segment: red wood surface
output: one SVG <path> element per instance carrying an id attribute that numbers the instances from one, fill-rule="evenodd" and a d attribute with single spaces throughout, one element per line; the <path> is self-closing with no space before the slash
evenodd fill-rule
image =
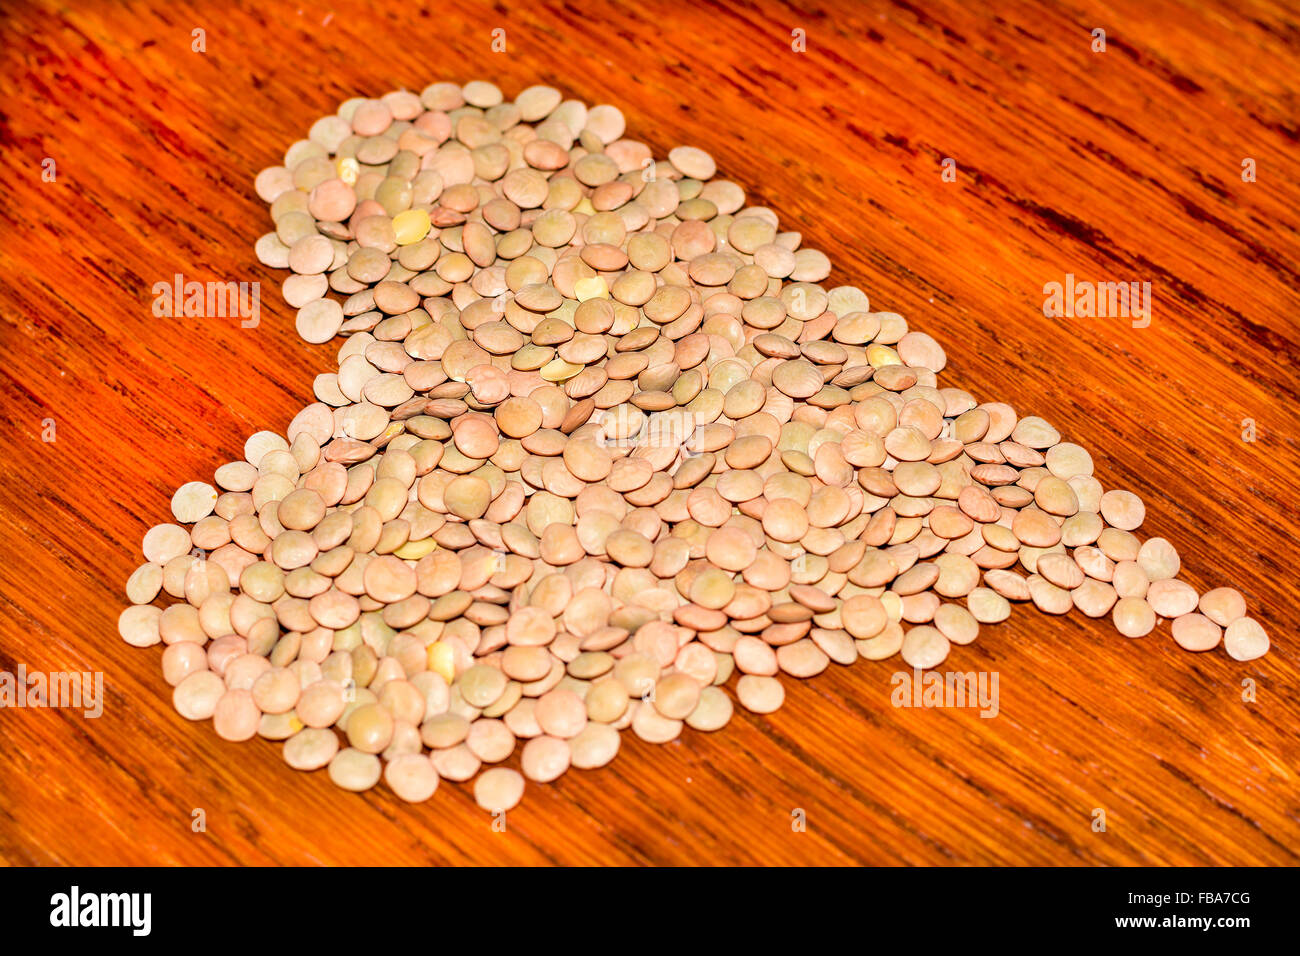
<path id="1" fill-rule="evenodd" d="M 6 3 L 0 11 L 0 131 L 5 174 L 0 216 L 0 399 L 8 438 L 0 463 L 0 670 L 103 672 L 108 699 L 98 720 L 64 709 L 0 709 L 0 860 L 11 864 L 450 863 L 1297 864 L 1298 856 L 1296 570 L 1298 113 L 1300 14 L 1288 3 L 956 3 L 446 3 L 210 4 Z M 168 518 L 171 490 L 236 456 L 254 429 L 284 429 L 338 349 L 299 342 L 275 272 L 256 263 L 251 244 L 270 224 L 251 179 L 344 97 L 487 77 L 511 95 L 536 81 L 624 109 L 630 132 L 662 152 L 683 142 L 708 149 L 722 170 L 836 263 L 829 285 L 851 282 L 946 345 L 951 362 L 940 381 L 1045 417 L 1094 454 L 1103 485 L 1138 490 L 1149 507 L 1145 531 L 1176 543 L 1193 586 L 1237 585 L 1275 642 L 1268 657 L 1247 664 L 1179 651 L 1167 631 L 1126 641 L 1105 621 L 1049 617 L 1023 606 L 944 666 L 999 673 L 1000 714 L 890 706 L 896 660 L 841 668 L 789 687 L 786 707 L 770 718 L 740 714 L 726 730 L 654 748 L 628 736 L 614 765 L 531 788 L 500 834 L 463 786 L 445 784 L 429 804 L 404 806 L 383 788 L 359 797 L 285 767 L 272 743 L 231 744 L 175 715 L 153 650 L 127 648 L 114 626 L 145 529 Z M 1143 330 L 1116 319 L 1044 319 L 1042 287 L 1065 277 L 1153 284 L 1153 322 Z M 179 272 L 192 279 L 263 283 L 262 323 L 152 316 L 152 285 Z M 1106 29 L 1106 52 L 1091 52 L 1093 28 Z M 206 30 L 207 52 L 191 52 L 193 29 Z M 44 158 L 56 160 L 57 181 L 42 181 Z M 942 180 L 943 159 L 956 160 L 956 182 Z M 1244 159 L 1256 161 L 1257 182 L 1242 181 Z M 506 53 L 490 48 L 496 28 L 506 30 Z"/>

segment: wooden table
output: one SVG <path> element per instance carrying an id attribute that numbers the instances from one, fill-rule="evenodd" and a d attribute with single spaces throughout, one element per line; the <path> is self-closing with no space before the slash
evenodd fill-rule
<path id="1" fill-rule="evenodd" d="M 3 352 L 0 392 L 8 434 L 0 488 L 0 670 L 103 672 L 108 697 L 100 719 L 58 709 L 0 711 L 0 859 L 13 864 L 446 863 L 1295 864 L 1300 861 L 1296 554 L 1298 185 L 1296 11 L 1284 3 L 1049 5 L 909 4 L 635 3 L 168 4 L 117 6 L 72 0 L 15 6 L 0 24 L 6 199 L 0 206 Z M 277 288 L 283 276 L 257 263 L 251 245 L 270 223 L 251 179 L 344 97 L 486 76 L 512 93 L 544 81 L 588 102 L 614 102 L 658 155 L 682 142 L 707 148 L 725 172 L 837 264 L 829 284 L 852 282 L 948 347 L 947 383 L 1045 417 L 1093 452 L 1104 485 L 1137 489 L 1148 504 L 1146 531 L 1176 542 L 1193 586 L 1237 585 L 1275 640 L 1273 653 L 1250 664 L 1179 651 L 1167 630 L 1130 642 L 1103 622 L 1021 608 L 943 666 L 999 674 L 1000 714 L 987 720 L 974 710 L 891 707 L 896 660 L 838 668 L 789 688 L 787 705 L 771 718 L 740 714 L 725 731 L 654 748 L 629 736 L 612 766 L 534 787 L 498 834 L 463 786 L 446 784 L 429 804 L 405 806 L 383 789 L 358 797 L 284 766 L 276 744 L 230 744 L 176 716 L 158 669 L 160 651 L 126 647 L 114 627 L 145 528 L 167 518 L 171 490 L 235 457 L 252 430 L 284 428 L 338 348 L 301 344 Z M 154 317 L 151 288 L 174 277 L 263 283 L 262 322 Z M 1121 318 L 1045 318 L 1044 284 L 1077 280 L 1151 282 L 1154 311 L 1148 328 Z M 1105 52 L 1092 52 L 1094 27 L 1106 30 Z M 206 30 L 206 52 L 192 52 L 194 29 Z"/>

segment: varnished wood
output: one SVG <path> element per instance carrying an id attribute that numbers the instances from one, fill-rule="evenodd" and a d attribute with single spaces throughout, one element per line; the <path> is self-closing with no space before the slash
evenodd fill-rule
<path id="1" fill-rule="evenodd" d="M 878 863 L 1295 864 L 1300 861 L 1296 657 L 1297 291 L 1297 13 L 1288 3 L 997 4 L 997 15 L 972 3 L 472 3 L 119 5 L 51 1 L 8 6 L 0 25 L 4 159 L 0 392 L 8 441 L 0 466 L 0 669 L 103 671 L 109 700 L 97 721 L 66 710 L 0 710 L 0 858 L 9 863 Z M 787 707 L 768 719 L 741 714 L 725 731 L 652 748 L 627 735 L 613 766 L 533 787 L 499 834 L 462 786 L 446 784 L 429 804 L 411 808 L 381 789 L 358 798 L 283 765 L 277 744 L 229 744 L 174 714 L 154 650 L 127 648 L 114 628 L 144 529 L 166 518 L 171 490 L 236 456 L 252 430 L 284 427 L 338 347 L 301 344 L 273 272 L 256 263 L 251 245 L 270 223 L 251 179 L 344 97 L 484 77 L 511 92 L 546 81 L 590 103 L 614 102 L 657 153 L 683 142 L 708 148 L 725 173 L 836 263 L 831 283 L 852 282 L 947 346 L 945 382 L 1044 416 L 1094 453 L 1103 484 L 1139 490 L 1149 506 L 1145 532 L 1173 540 L 1197 589 L 1235 583 L 1274 638 L 1274 652 L 1252 664 L 1178 651 L 1167 632 L 1126 641 L 1105 621 L 1047 617 L 1023 606 L 943 667 L 999 672 L 1001 715 L 891 707 L 892 662 L 862 663 L 789 686 Z M 1042 286 L 1070 274 L 1090 280 L 1151 281 L 1155 316 L 1146 330 L 1117 319 L 1045 320 Z M 151 286 L 180 272 L 190 279 L 262 282 L 262 323 L 153 317 Z M 1092 28 L 1107 30 L 1107 52 L 1090 52 Z M 206 29 L 207 53 L 190 52 L 193 28 Z M 506 29 L 507 53 L 492 53 L 492 29 Z M 42 158 L 56 160 L 57 182 L 41 181 Z M 206 833 L 191 832 L 192 809 L 206 810 Z M 1246 157 L 1258 162 L 1258 182 L 1241 180 Z M 1244 678 L 1258 684 L 1257 703 L 1241 700 Z M 42 420 L 55 419 L 58 440 L 42 442 Z M 806 31 L 806 53 L 791 51 L 793 30 Z M 956 160 L 956 182 L 942 180 L 942 159 Z M 1243 419 L 1256 421 L 1257 442 L 1242 441 Z M 792 830 L 793 810 L 806 811 L 807 832 Z M 1095 808 L 1106 811 L 1106 833 L 1092 831 Z"/>

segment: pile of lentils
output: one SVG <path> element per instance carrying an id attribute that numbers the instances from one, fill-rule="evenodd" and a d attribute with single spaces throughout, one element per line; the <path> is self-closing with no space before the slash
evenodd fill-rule
<path id="1" fill-rule="evenodd" d="M 345 102 L 255 180 L 276 227 L 255 243 L 261 262 L 292 271 L 282 287 L 303 338 L 320 344 L 342 334 L 338 369 L 315 379 L 315 399 L 280 434 L 262 430 L 248 439 L 242 458 L 175 492 L 172 523 L 148 530 L 119 631 L 132 646 L 166 645 L 161 664 L 178 712 L 229 740 L 282 739 L 285 762 L 361 792 L 383 780 L 400 799 L 426 801 L 442 779 L 474 782 L 477 803 L 493 813 L 516 806 L 526 784 L 609 763 L 626 728 L 653 744 L 726 725 L 734 704 L 767 715 L 783 704 L 781 673 L 807 679 L 829 667 L 899 656 L 909 668 L 934 668 L 1023 600 L 1048 613 L 1109 617 L 1122 636 L 1140 639 L 1169 618 L 1174 642 L 1193 652 L 1222 648 L 1239 662 L 1265 654 L 1269 640 L 1232 587 L 1199 594 L 1179 577 L 1180 556 L 1167 539 L 1138 537 L 1145 506 L 1131 490 L 1102 490 L 1088 452 L 1041 419 L 936 383 L 947 362 L 940 344 L 850 286 L 823 288 L 831 263 L 725 178 L 705 151 L 682 145 L 656 161 L 612 105 L 588 106 L 537 85 L 507 103 L 496 85 L 474 81 Z"/>

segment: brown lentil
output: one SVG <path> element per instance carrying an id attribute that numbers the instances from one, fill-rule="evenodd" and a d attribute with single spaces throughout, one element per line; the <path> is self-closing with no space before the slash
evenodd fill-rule
<path id="1" fill-rule="evenodd" d="M 182 483 L 170 501 L 175 523 L 149 528 L 117 627 L 135 647 L 164 643 L 163 668 L 177 711 L 230 739 L 283 739 L 285 762 L 360 792 L 383 780 L 404 801 L 429 800 L 441 778 L 475 781 L 476 801 L 492 812 L 517 806 L 526 778 L 542 782 L 611 761 L 625 727 L 652 743 L 725 726 L 733 711 L 725 684 L 736 669 L 735 699 L 754 713 L 773 713 L 785 699 L 779 672 L 803 678 L 862 657 L 932 669 L 1025 599 L 1052 613 L 1110 614 L 1122 635 L 1140 638 L 1168 617 L 1178 645 L 1249 661 L 1268 651 L 1268 637 L 1233 588 L 1201 595 L 1179 579 L 1179 554 L 1165 538 L 1138 539 L 1146 508 L 1133 492 L 1103 489 L 1090 454 L 1044 420 L 935 384 L 948 361 L 940 344 L 895 313 L 869 311 L 867 295 L 854 287 L 823 288 L 831 262 L 723 179 L 706 151 L 679 145 L 646 181 L 651 150 L 627 137 L 622 113 L 534 85 L 509 103 L 495 84 L 477 81 L 348 102 L 254 183 L 276 224 L 255 246 L 260 262 L 294 272 L 283 287 L 301 337 L 318 345 L 343 334 L 338 370 L 318 377 L 313 401 L 280 433 L 258 431 L 213 480 Z M 522 739 L 522 771 L 479 767 L 506 759 Z"/>

